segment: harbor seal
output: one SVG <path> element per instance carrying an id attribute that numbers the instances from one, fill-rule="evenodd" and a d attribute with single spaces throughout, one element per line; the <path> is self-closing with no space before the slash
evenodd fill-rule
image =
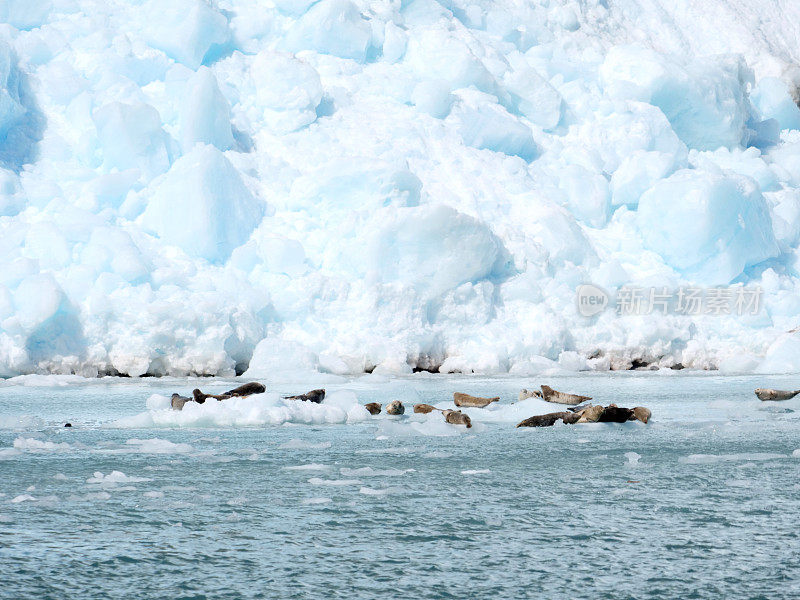
<path id="1" fill-rule="evenodd" d="M 398 400 L 394 400 L 388 404 L 386 409 L 386 413 L 392 415 L 401 415 L 405 413 L 405 409 L 402 403 Z"/>
<path id="2" fill-rule="evenodd" d="M 615 404 L 611 404 L 603 409 L 603 411 L 598 420 L 598 422 L 606 422 L 623 423 L 633 419 L 634 417 L 633 409 L 619 407 Z"/>
<path id="3" fill-rule="evenodd" d="M 185 404 L 192 401 L 192 398 L 182 396 L 176 393 L 173 393 L 171 399 L 171 406 L 172 410 L 182 410 Z"/>
<path id="4" fill-rule="evenodd" d="M 194 389 L 192 393 L 192 399 L 196 402 L 201 404 L 205 402 L 209 397 L 220 401 L 236 397 L 247 397 L 256 394 L 264 393 L 267 390 L 263 384 L 256 382 L 250 382 L 228 391 L 221 394 L 206 394 L 198 389 Z"/>
<path id="5" fill-rule="evenodd" d="M 413 409 L 414 413 L 427 414 L 435 410 L 440 410 L 433 406 L 428 404 L 421 403 L 414 405 Z"/>
<path id="6" fill-rule="evenodd" d="M 366 410 L 372 415 L 376 415 L 380 413 L 381 411 L 381 404 L 376 402 L 372 402 L 365 405 Z"/>
<path id="7" fill-rule="evenodd" d="M 520 402 L 533 397 L 542 398 L 542 393 L 538 390 L 530 390 L 524 389 L 519 392 L 518 397 L 518 401 Z"/>
<path id="8" fill-rule="evenodd" d="M 477 397 L 455 391 L 453 395 L 455 405 L 458 407 L 475 407 L 482 408 L 487 406 L 493 402 L 498 402 L 500 398 L 498 397 L 489 398 Z"/>
<path id="9" fill-rule="evenodd" d="M 755 390 L 756 396 L 762 401 L 778 401 L 791 399 L 800 394 L 800 390 L 794 391 L 786 391 L 764 388 L 759 388 Z"/>
<path id="10" fill-rule="evenodd" d="M 315 389 L 303 394 L 291 396 L 285 396 L 284 399 L 306 401 L 319 404 L 324 400 L 325 396 L 325 389 Z"/>
<path id="11" fill-rule="evenodd" d="M 516 427 L 546 427 L 553 426 L 558 420 L 563 420 L 565 416 L 576 414 L 564 411 L 562 412 L 557 412 L 533 416 L 520 422 Z"/>
<path id="12" fill-rule="evenodd" d="M 471 428 L 471 420 L 469 416 L 459 411 L 448 410 L 444 410 L 443 413 L 446 422 L 451 424 L 458 425 L 464 425 L 468 428 Z"/>
<path id="13" fill-rule="evenodd" d="M 590 397 L 584 396 L 557 391 L 545 385 L 541 385 L 542 394 L 543 400 L 554 403 L 570 405 L 579 405 L 593 399 Z"/>
<path id="14" fill-rule="evenodd" d="M 263 384 L 256 382 L 250 382 L 228 391 L 223 394 L 223 396 L 234 397 L 245 397 L 251 395 L 260 394 L 265 392 L 266 388 Z"/>
<path id="15" fill-rule="evenodd" d="M 585 408 L 576 414 L 579 414 L 579 418 L 578 423 L 590 423 L 597 422 L 602 414 L 604 409 L 601 405 L 590 405 Z"/>
<path id="16" fill-rule="evenodd" d="M 633 416 L 634 420 L 637 420 L 647 424 L 650 419 L 652 414 L 650 410 L 645 407 L 633 407 Z"/>

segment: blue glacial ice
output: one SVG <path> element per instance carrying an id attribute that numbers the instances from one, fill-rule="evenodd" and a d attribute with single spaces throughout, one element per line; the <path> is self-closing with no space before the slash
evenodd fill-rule
<path id="1" fill-rule="evenodd" d="M 786 372 L 799 371 L 800 255 L 800 13 L 791 0 L 713 0 L 654 7 L 641 0 L 451 2 L 190 0 L 169 3 L 84 0 L 8 1 L 0 10 L 0 376 L 31 373 L 161 375 L 305 372 L 310 379 L 364 372 L 405 374 L 415 369 L 522 375 L 550 370 L 623 369 L 639 364 L 739 371 Z M 763 290 L 763 308 L 757 315 L 649 315 L 618 319 L 612 310 L 588 319 L 577 312 L 575 289 L 587 281 L 603 287 L 744 286 Z"/>

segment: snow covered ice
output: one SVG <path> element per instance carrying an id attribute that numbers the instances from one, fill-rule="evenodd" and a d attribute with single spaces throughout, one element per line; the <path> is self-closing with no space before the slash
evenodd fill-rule
<path id="1" fill-rule="evenodd" d="M 663 4 L 656 15 L 650 2 L 427 0 L 183 0 L 166 3 L 86 0 L 5 1 L 0 11 L 0 374 L 156 375 L 318 373 L 321 378 L 358 373 L 404 374 L 416 369 L 525 375 L 549 370 L 622 369 L 636 364 L 769 372 L 800 371 L 798 321 L 800 243 L 800 8 L 792 0 L 714 0 Z M 756 315 L 614 317 L 610 312 L 582 318 L 574 302 L 577 285 L 590 282 L 602 286 L 749 286 L 763 289 L 763 309 Z M 264 399 L 230 417 L 237 421 L 355 419 L 341 406 L 331 414 L 281 415 Z"/>

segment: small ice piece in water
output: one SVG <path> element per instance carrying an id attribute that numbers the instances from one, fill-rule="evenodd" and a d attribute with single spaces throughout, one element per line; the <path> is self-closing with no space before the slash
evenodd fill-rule
<path id="1" fill-rule="evenodd" d="M 386 488 L 381 488 L 377 489 L 364 486 L 360 488 L 359 492 L 362 494 L 372 496 L 383 496 L 397 491 L 401 488 L 392 487 Z"/>
<path id="2" fill-rule="evenodd" d="M 322 471 L 329 470 L 330 466 L 322 464 L 316 463 L 310 463 L 301 465 L 287 466 L 283 467 L 284 470 L 301 471 Z"/>
<path id="3" fill-rule="evenodd" d="M 303 504 L 308 505 L 319 505 L 326 504 L 332 502 L 332 499 L 327 497 L 314 497 L 308 498 L 303 500 Z"/>
<path id="4" fill-rule="evenodd" d="M 147 498 L 151 498 L 155 499 L 164 497 L 164 492 L 160 491 L 148 491 L 143 494 L 143 496 Z"/>
<path id="5" fill-rule="evenodd" d="M 87 483 L 92 484 L 98 484 L 104 486 L 115 486 L 122 483 L 128 484 L 133 483 L 151 481 L 147 478 L 141 478 L 133 476 L 128 476 L 121 472 L 116 470 L 106 475 L 99 471 L 94 472 L 93 477 L 86 480 Z"/>
<path id="6" fill-rule="evenodd" d="M 309 479 L 308 482 L 312 485 L 340 486 L 356 485 L 360 485 L 364 482 L 356 479 L 324 479 L 315 477 Z"/>
<path id="7" fill-rule="evenodd" d="M 472 475 L 487 474 L 491 473 L 491 469 L 478 469 L 474 470 L 462 470 L 461 473 L 463 475 Z"/>
<path id="8" fill-rule="evenodd" d="M 635 452 L 626 452 L 624 455 L 626 459 L 627 464 L 632 465 L 637 465 L 641 457 L 642 456 Z"/>
<path id="9" fill-rule="evenodd" d="M 13 503 L 19 503 L 27 501 L 36 501 L 36 498 L 34 496 L 27 494 L 22 494 L 13 498 L 10 502 Z"/>

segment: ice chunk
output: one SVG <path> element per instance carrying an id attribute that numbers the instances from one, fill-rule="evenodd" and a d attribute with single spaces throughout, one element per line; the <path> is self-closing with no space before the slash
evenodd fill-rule
<path id="1" fill-rule="evenodd" d="M 512 209 L 512 213 L 521 230 L 532 240 L 541 245 L 549 255 L 549 260 L 558 265 L 562 265 L 569 261 L 575 264 L 593 261 L 596 257 L 591 244 L 573 216 L 563 208 L 549 202 L 541 202 L 531 197 L 529 202 L 516 202 Z"/>
<path id="2" fill-rule="evenodd" d="M 4 0 L 0 5 L 0 23 L 7 23 L 20 30 L 28 30 L 42 26 L 46 21 L 53 6 L 51 0 Z"/>
<path id="3" fill-rule="evenodd" d="M 150 410 L 163 410 L 170 409 L 171 405 L 171 399 L 165 395 L 157 394 L 153 394 L 147 398 L 146 403 L 146 407 Z"/>
<path id="4" fill-rule="evenodd" d="M 608 222 L 610 203 L 609 181 L 601 174 L 592 172 L 579 165 L 569 165 L 558 170 L 560 187 L 567 193 L 568 207 L 571 213 L 582 222 L 592 227 L 602 227 Z"/>
<path id="5" fill-rule="evenodd" d="M 675 168 L 685 167 L 687 163 L 687 147 L 678 137 L 662 111 L 655 107 L 641 102 L 629 101 L 609 114 L 604 112 L 585 121 L 579 126 L 571 127 L 565 139 L 567 145 L 561 153 L 561 159 L 569 163 L 585 165 L 589 168 L 613 174 L 626 159 L 641 151 L 653 151 L 668 154 L 675 162 Z"/>
<path id="6" fill-rule="evenodd" d="M 286 49 L 295 52 L 309 50 L 362 62 L 366 61 L 370 44 L 372 32 L 370 25 L 362 16 L 358 8 L 348 0 L 321 0 L 307 11 L 301 18 L 297 20 L 287 33 L 284 40 Z"/>
<path id="7" fill-rule="evenodd" d="M 323 91 L 319 76 L 316 70 L 307 63 L 290 55 L 268 51 L 263 51 L 256 56 L 250 68 L 250 75 L 254 88 L 255 109 L 263 112 L 263 117 L 267 125 L 274 133 L 282 134 L 297 130 L 314 122 L 317 118 L 316 110 L 322 99 Z"/>
<path id="8" fill-rule="evenodd" d="M 29 438 L 19 437 L 14 440 L 13 445 L 14 448 L 21 451 L 36 452 L 62 452 L 71 450 L 73 448 L 67 443 L 59 443 L 39 440 L 34 438 Z"/>
<path id="9" fill-rule="evenodd" d="M 746 124 L 751 115 L 751 107 L 745 93 L 745 86 L 753 80 L 742 60 L 696 60 L 684 65 L 654 51 L 637 46 L 624 46 L 611 48 L 600 68 L 601 80 L 609 96 L 622 99 L 633 99 L 653 104 L 661 109 L 682 141 L 692 148 L 704 150 L 714 150 L 721 146 L 734 147 L 741 143 L 746 132 Z"/>
<path id="10" fill-rule="evenodd" d="M 87 479 L 86 482 L 90 484 L 97 484 L 106 487 L 114 487 L 120 484 L 125 484 L 152 481 L 151 479 L 132 476 L 128 476 L 122 472 L 115 470 L 105 475 L 99 471 L 94 472 L 92 477 Z"/>
<path id="11" fill-rule="evenodd" d="M 230 120 L 230 106 L 220 90 L 216 78 L 211 70 L 206 67 L 202 67 L 189 79 L 184 95 L 185 99 L 180 108 L 180 128 L 181 144 L 184 151 L 188 152 L 197 143 L 211 144 L 224 151 L 233 147 L 234 143 Z"/>
<path id="12" fill-rule="evenodd" d="M 315 477 L 307 480 L 312 485 L 337 486 L 360 485 L 364 482 L 356 479 L 324 479 Z"/>
<path id="13" fill-rule="evenodd" d="M 385 25 L 384 31 L 383 54 L 384 61 L 392 62 L 396 62 L 402 59 L 405 53 L 408 41 L 408 36 L 405 31 L 389 20 Z"/>
<path id="14" fill-rule="evenodd" d="M 631 208 L 636 207 L 642 194 L 658 181 L 670 175 L 676 168 L 675 157 L 663 152 L 637 150 L 623 160 L 611 178 L 612 204 L 616 206 L 625 205 Z"/>
<path id="15" fill-rule="evenodd" d="M 372 271 L 380 282 L 397 282 L 412 286 L 423 295 L 436 296 L 465 282 L 483 279 L 502 266 L 497 264 L 504 251 L 501 243 L 485 224 L 443 205 L 398 209 L 392 214 L 387 214 L 386 224 L 376 237 L 374 252 L 370 258 Z"/>
<path id="16" fill-rule="evenodd" d="M 170 171 L 154 183 L 154 191 L 139 221 L 143 228 L 159 236 L 166 243 L 178 246 L 191 256 L 204 258 L 213 263 L 224 263 L 234 248 L 244 243 L 263 217 L 263 206 L 253 196 L 244 184 L 238 172 L 223 154 L 213 146 L 200 145 L 174 163 Z"/>
<path id="17" fill-rule="evenodd" d="M 449 83 L 452 89 L 467 88 L 471 86 L 489 94 L 499 94 L 497 83 L 482 61 L 473 52 L 468 43 L 468 35 L 464 33 L 463 29 L 453 30 L 446 27 L 421 29 L 409 38 L 404 63 L 413 69 L 420 77 L 431 80 L 440 80 Z"/>
<path id="18" fill-rule="evenodd" d="M 633 466 L 637 466 L 641 458 L 641 455 L 635 452 L 626 452 L 624 455 L 626 459 L 626 464 Z"/>
<path id="19" fill-rule="evenodd" d="M 25 207 L 25 199 L 20 186 L 18 178 L 11 170 L 0 167 L 0 217 L 5 216 L 13 216 L 19 213 Z"/>
<path id="20" fill-rule="evenodd" d="M 428 114 L 436 118 L 445 118 L 449 113 L 455 98 L 451 93 L 449 85 L 442 81 L 438 80 L 426 80 L 417 84 L 411 94 L 411 101 L 419 110 Z"/>
<path id="21" fill-rule="evenodd" d="M 517 110 L 532 122 L 547 130 L 555 128 L 559 123 L 562 117 L 563 99 L 557 90 L 535 70 L 519 60 L 514 69 L 506 73 L 503 82 L 510 93 Z"/>
<path id="22" fill-rule="evenodd" d="M 246 374 L 247 377 L 257 377 L 271 374 L 277 371 L 286 370 L 315 370 L 317 362 L 316 356 L 311 350 L 299 343 L 275 338 L 265 338 L 256 346 L 250 364 L 250 368 Z"/>
<path id="23" fill-rule="evenodd" d="M 11 128 L 18 124 L 21 119 L 25 114 L 26 110 L 21 101 L 19 87 L 18 75 L 10 46 L 4 40 L 0 40 L 0 143 L 6 139 Z"/>
<path id="24" fill-rule="evenodd" d="M 161 118 L 155 108 L 145 103 L 127 104 L 119 102 L 110 102 L 94 112 L 93 118 L 97 131 L 99 144 L 103 152 L 103 163 L 106 170 L 119 169 L 139 168 L 148 180 L 166 171 L 172 162 L 173 153 L 171 140 L 161 127 Z"/>
<path id="25" fill-rule="evenodd" d="M 158 0 L 149 0 L 139 11 L 148 17 L 143 24 L 145 38 L 152 47 L 161 50 L 171 58 L 193 69 L 213 58 L 215 50 L 228 42 L 230 34 L 227 19 L 206 0 L 175 0 L 166 4 Z"/>
<path id="26" fill-rule="evenodd" d="M 291 15 L 298 16 L 304 13 L 314 4 L 319 0 L 273 0 L 274 5 L 282 12 Z"/>
<path id="27" fill-rule="evenodd" d="M 777 78 L 765 77 L 759 81 L 757 86 L 750 95 L 750 99 L 761 114 L 763 119 L 774 119 L 778 121 L 781 129 L 800 129 L 800 109 L 792 97 L 786 84 Z"/>
<path id="28" fill-rule="evenodd" d="M 466 94 L 461 94 L 462 99 L 467 101 L 458 104 L 452 109 L 450 118 L 458 123 L 459 132 L 465 144 L 476 148 L 489 150 L 519 157 L 530 162 L 538 156 L 538 148 L 534 140 L 531 129 L 499 105 L 487 103 L 485 97 L 469 94 L 469 99 L 465 98 Z"/>
<path id="29" fill-rule="evenodd" d="M 796 332 L 791 332 L 779 336 L 770 346 L 763 360 L 756 369 L 757 373 L 771 374 L 774 373 L 796 373 L 800 372 L 800 333 Z"/>
<path id="30" fill-rule="evenodd" d="M 639 203 L 637 219 L 645 246 L 661 255 L 668 264 L 699 283 L 724 285 L 730 283 L 747 267 L 777 255 L 778 247 L 773 233 L 766 203 L 752 180 L 733 175 L 714 174 L 689 170 L 682 170 L 657 183 L 643 195 Z"/>

